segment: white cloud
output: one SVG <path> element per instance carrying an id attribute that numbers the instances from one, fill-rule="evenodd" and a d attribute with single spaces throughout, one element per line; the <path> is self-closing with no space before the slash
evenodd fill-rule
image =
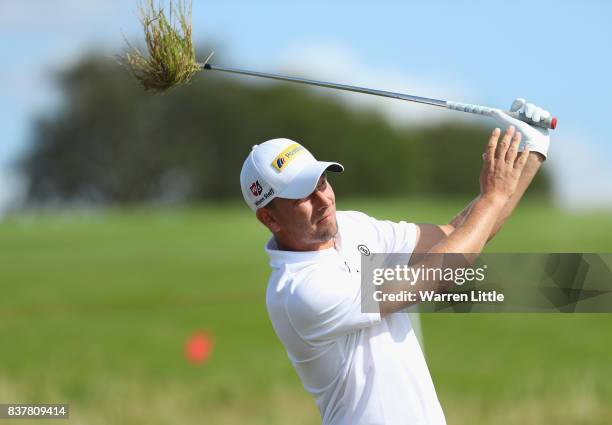
<path id="1" fill-rule="evenodd" d="M 468 89 L 454 82 L 434 81 L 424 76 L 410 75 L 395 69 L 382 68 L 373 64 L 359 62 L 349 49 L 339 44 L 323 43 L 292 46 L 280 58 L 278 67 L 283 73 L 302 77 L 370 88 L 444 100 L 472 99 Z M 380 111 L 393 125 L 425 125 L 439 123 L 440 121 L 474 119 L 466 114 L 459 114 L 437 107 L 370 95 L 320 88 L 314 88 L 322 93 L 339 98 L 350 106 L 360 108 L 371 108 Z"/>
<path id="2" fill-rule="evenodd" d="M 93 19 L 103 19 L 116 12 L 122 3 L 117 0 L 56 0 L 52 1 L 44 0 L 29 0 L 27 1 L 6 1 L 0 2 L 0 24 L 4 30 L 12 28 L 26 31 L 33 28 L 37 31 L 46 29 L 61 30 L 63 26 L 67 24 L 80 26 L 84 24 L 84 20 Z"/>
<path id="3" fill-rule="evenodd" d="M 576 210 L 598 208 L 612 208 L 612 169 L 606 164 L 607 158 L 599 154 L 597 145 L 586 140 L 577 132 L 566 131 L 559 129 L 559 136 L 555 132 L 551 137 L 551 143 L 549 159 L 545 165 L 549 166 L 554 179 L 556 200 L 564 209 Z"/>

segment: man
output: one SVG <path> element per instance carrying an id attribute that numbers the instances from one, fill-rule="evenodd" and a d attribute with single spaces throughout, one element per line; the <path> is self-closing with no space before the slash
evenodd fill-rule
<path id="1" fill-rule="evenodd" d="M 545 158 L 549 142 L 548 131 L 537 129 L 496 110 L 493 115 L 508 127 L 500 139 L 500 129 L 493 130 L 485 152 L 480 179 L 481 192 L 467 207 L 446 225 L 382 222 L 357 211 L 336 211 L 334 193 L 325 172 L 340 172 L 344 169 L 339 163 L 318 161 L 302 146 L 288 139 L 275 139 L 253 147 L 243 166 L 240 178 L 244 198 L 259 219 L 273 234 L 266 247 L 272 269 L 266 296 L 267 307 L 272 324 L 304 386 L 315 398 L 324 424 L 387 424 L 444 424 L 445 420 L 424 358 L 407 314 L 389 314 L 407 307 L 408 303 L 380 301 L 379 312 L 363 313 L 361 307 L 360 256 L 362 252 L 407 253 L 479 253 L 511 214 Z M 547 116 L 548 112 L 517 98 L 511 110 L 520 110 L 536 121 Z"/>

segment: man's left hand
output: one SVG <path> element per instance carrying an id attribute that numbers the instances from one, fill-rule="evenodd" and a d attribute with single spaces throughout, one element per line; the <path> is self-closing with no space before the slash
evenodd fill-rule
<path id="1" fill-rule="evenodd" d="M 527 147 L 530 151 L 540 153 L 546 159 L 548 152 L 550 141 L 549 130 L 545 128 L 530 125 L 507 114 L 503 111 L 498 109 L 494 109 L 491 114 L 500 122 L 507 126 L 511 125 L 515 126 L 517 130 L 521 132 L 523 136 L 519 151 L 523 151 Z M 528 103 L 522 98 L 517 98 L 512 104 L 510 111 L 515 112 L 523 113 L 535 122 L 546 119 L 550 116 L 550 112 L 532 103 Z"/>

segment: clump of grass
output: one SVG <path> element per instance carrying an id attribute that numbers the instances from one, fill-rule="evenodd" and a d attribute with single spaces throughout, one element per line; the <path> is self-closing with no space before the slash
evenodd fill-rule
<path id="1" fill-rule="evenodd" d="M 191 1 L 188 5 L 185 0 L 174 1 L 170 0 L 167 15 L 161 0 L 156 4 L 155 0 L 143 0 L 141 7 L 141 21 L 144 30 L 147 51 L 146 55 L 126 41 L 128 45 L 128 49 L 121 61 L 141 83 L 145 89 L 157 92 L 162 92 L 181 84 L 188 83 L 196 73 L 200 71 L 203 65 L 197 62 L 192 39 L 191 14 L 192 10 Z"/>

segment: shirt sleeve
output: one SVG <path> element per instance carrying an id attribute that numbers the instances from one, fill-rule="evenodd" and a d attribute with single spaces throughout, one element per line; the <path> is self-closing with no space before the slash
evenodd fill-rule
<path id="1" fill-rule="evenodd" d="M 394 222 L 387 220 L 379 220 L 369 217 L 376 230 L 379 239 L 386 253 L 411 253 L 413 252 L 417 242 L 417 226 L 413 223 L 408 223 L 404 221 Z"/>
<path id="2" fill-rule="evenodd" d="M 358 275 L 353 275 L 339 268 L 326 268 L 312 273 L 297 285 L 287 303 L 287 313 L 292 325 L 296 331 L 306 342 L 323 342 L 379 323 L 381 319 L 380 313 L 361 313 L 361 283 Z"/>

